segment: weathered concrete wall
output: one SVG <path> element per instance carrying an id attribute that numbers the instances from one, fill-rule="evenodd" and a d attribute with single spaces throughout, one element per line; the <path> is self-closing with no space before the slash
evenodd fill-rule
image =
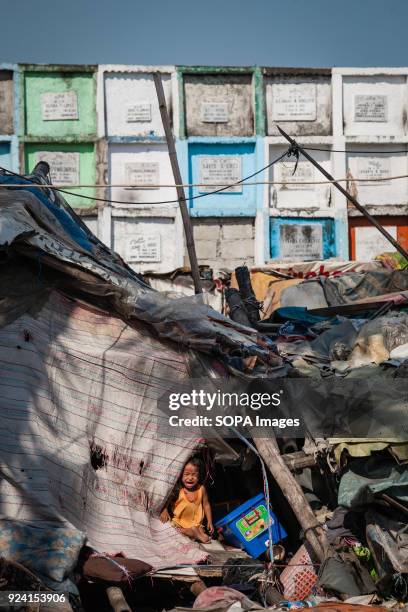
<path id="1" fill-rule="evenodd" d="M 400 75 L 381 74 L 377 75 L 343 75 L 344 132 L 346 136 L 385 136 L 402 137 L 407 134 L 407 99 L 406 76 Z"/>
<path id="2" fill-rule="evenodd" d="M 216 218 L 192 219 L 197 256 L 199 264 L 206 264 L 217 270 L 224 268 L 232 270 L 236 267 L 245 264 L 250 265 L 254 264 L 255 232 L 255 221 L 252 217 L 248 219 L 236 218 L 223 219 Z M 188 266 L 187 256 L 185 261 Z"/>
<path id="3" fill-rule="evenodd" d="M 184 90 L 185 120 L 187 136 L 254 136 L 254 101 L 252 79 L 252 74 L 201 74 L 183 74 Z"/>
<path id="4" fill-rule="evenodd" d="M 95 145 L 91 143 L 84 143 L 72 144 L 63 142 L 59 143 L 26 143 L 25 148 L 25 166 L 27 173 L 32 170 L 38 161 L 45 160 L 50 164 L 51 179 L 54 185 L 67 185 L 66 190 L 78 195 L 63 194 L 68 203 L 74 207 L 87 208 L 95 206 L 95 201 L 84 199 L 78 196 L 83 195 L 91 197 L 95 197 L 95 189 L 91 187 L 78 188 L 68 186 L 81 184 L 92 185 L 96 184 L 96 172 Z"/>
<path id="5" fill-rule="evenodd" d="M 391 151 L 401 151 L 404 147 L 400 145 L 388 144 L 386 145 L 364 145 L 364 151 L 373 151 L 370 155 L 357 153 L 362 150 L 362 145 L 348 145 L 347 167 L 351 176 L 356 179 L 367 179 L 367 181 L 356 184 L 357 197 L 362 205 L 380 205 L 386 207 L 392 207 L 393 205 L 408 204 L 408 182 L 406 178 L 395 180 L 386 180 L 376 183 L 370 179 L 386 179 L 393 176 L 407 175 L 407 153 L 387 153 Z"/>
<path id="6" fill-rule="evenodd" d="M 316 185 L 302 185 L 301 182 L 309 182 L 320 181 L 324 178 L 309 161 L 301 158 L 294 173 L 296 162 L 295 158 L 286 158 L 269 168 L 269 181 L 283 183 L 287 182 L 289 184 L 269 185 L 269 207 L 282 209 L 283 214 L 289 214 L 289 210 L 297 210 L 320 211 L 330 207 L 332 187 L 326 184 Z M 313 156 L 323 167 L 327 172 L 332 172 L 331 155 L 330 150 L 325 151 L 314 151 Z M 285 147 L 269 145 L 269 160 L 271 161 L 277 158 L 285 152 Z"/>
<path id="7" fill-rule="evenodd" d="M 177 200 L 177 195 L 175 187 L 157 187 L 158 184 L 173 185 L 174 180 L 166 144 L 151 143 L 147 144 L 141 143 L 134 143 L 130 144 L 109 144 L 109 183 L 116 185 L 142 184 L 146 186 L 141 188 L 112 187 L 110 192 L 112 200 L 122 201 L 136 204 L 163 201 Z"/>
<path id="8" fill-rule="evenodd" d="M 319 260 L 329 258 L 334 256 L 336 251 L 335 236 L 335 229 L 334 220 L 329 218 L 284 218 L 271 218 L 270 223 L 270 254 L 271 258 L 286 261 L 298 261 Z"/>
<path id="9" fill-rule="evenodd" d="M 317 148 L 310 153 L 336 178 L 350 177 L 372 179 L 357 185 L 357 196 L 370 212 L 384 220 L 399 240 L 405 240 L 406 224 L 399 220 L 408 214 L 408 182 L 406 178 L 374 185 L 373 179 L 408 174 L 408 68 L 356 69 L 310 69 L 231 67 L 101 66 L 97 69 L 91 66 L 22 66 L 21 100 L 16 94 L 19 71 L 5 64 L 0 65 L 0 165 L 16 170 L 17 130 L 21 138 L 22 170 L 31 170 L 40 157 L 49 159 L 55 183 L 104 183 L 104 188 L 84 188 L 75 196 L 66 196 L 69 203 L 82 209 L 86 221 L 106 243 L 118 249 L 138 271 L 152 270 L 166 272 L 182 264 L 185 252 L 177 206 L 153 204 L 177 198 L 151 74 L 160 71 L 177 141 L 178 156 L 184 183 L 205 183 L 185 190 L 194 224 L 199 262 L 230 269 L 244 262 L 261 264 L 272 259 L 294 259 L 314 257 L 347 257 L 349 235 L 353 254 L 362 257 L 378 246 L 372 230 L 360 224 L 359 212 L 347 207 L 346 199 L 331 185 L 300 186 L 299 182 L 325 179 L 302 158 L 293 177 L 294 161 L 289 159 L 248 180 L 295 182 L 295 185 L 240 185 L 210 196 L 210 183 L 234 183 L 258 171 L 288 147 L 276 128 L 277 123 L 304 145 Z M 81 194 L 121 200 L 125 204 L 100 204 L 77 197 Z M 138 188 L 110 187 L 106 184 L 143 183 Z M 18 131 L 18 108 L 21 101 L 23 123 Z"/>
<path id="10" fill-rule="evenodd" d="M 0 70 L 0 134 L 12 135 L 14 131 L 14 94 L 13 71 L 9 70 Z"/>
<path id="11" fill-rule="evenodd" d="M 71 137 L 78 141 L 96 136 L 96 79 L 94 71 L 85 71 L 70 69 L 65 70 L 51 67 L 47 70 L 31 70 L 28 66 L 24 73 L 24 95 L 25 99 L 24 132 L 26 136 L 54 139 Z"/>
<path id="12" fill-rule="evenodd" d="M 21 75 L 24 103 L 21 108 L 22 121 L 20 135 L 22 146 L 22 164 L 27 172 L 31 171 L 38 161 L 45 160 L 50 164 L 51 178 L 55 185 L 66 185 L 66 190 L 73 194 L 64 194 L 69 204 L 77 208 L 86 209 L 95 208 L 95 201 L 83 197 L 94 198 L 98 193 L 94 186 L 102 179 L 96 165 L 100 160 L 100 147 L 97 141 L 96 88 L 96 66 L 69 66 L 51 65 L 47 66 L 23 65 Z M 91 186 L 82 188 L 75 187 L 80 184 Z"/>
<path id="13" fill-rule="evenodd" d="M 82 220 L 87 226 L 94 235 L 98 237 L 98 219 L 97 215 L 87 216 L 82 215 Z"/>
<path id="14" fill-rule="evenodd" d="M 262 252 L 265 262 L 271 259 L 295 260 L 334 257 L 348 257 L 347 213 L 346 200 L 330 184 L 312 185 L 301 185 L 302 182 L 325 181 L 324 176 L 301 156 L 294 175 L 295 160 L 287 158 L 268 169 L 268 178 L 271 182 L 287 184 L 264 186 L 264 210 L 268 212 L 269 220 L 260 215 L 260 236 L 257 240 L 257 263 L 262 263 Z M 278 133 L 277 124 L 302 145 L 322 150 L 311 151 L 311 155 L 329 172 L 335 176 L 345 176 L 345 155 L 332 153 L 331 148 L 344 148 L 344 142 L 337 142 L 334 128 L 339 126 L 337 119 L 342 110 L 335 100 L 331 70 L 295 68 L 263 68 L 266 128 L 265 149 L 265 162 L 270 163 L 287 149 L 289 143 Z"/>
<path id="15" fill-rule="evenodd" d="M 407 88 L 408 68 L 337 68 L 332 70 L 334 115 L 334 148 L 347 150 L 346 154 L 336 154 L 336 158 L 343 158 L 344 170 L 353 178 L 366 178 L 368 182 L 352 184 L 358 200 L 381 222 L 400 243 L 408 245 L 408 236 L 405 217 L 408 211 L 408 184 L 406 179 L 376 183 L 371 179 L 403 175 L 407 173 L 407 129 L 408 93 Z M 348 209 L 349 241 L 349 254 L 351 258 L 370 258 L 379 252 L 393 250 L 390 244 L 385 241 L 377 230 L 368 226 L 367 220 L 351 205 Z"/>
<path id="16" fill-rule="evenodd" d="M 110 142 L 121 142 L 144 141 L 148 142 L 165 141 L 165 137 L 152 73 L 159 73 L 161 77 L 168 110 L 173 129 L 177 134 L 179 125 L 178 84 L 174 66 L 122 65 L 106 64 L 98 66 L 97 89 L 98 135 L 108 138 Z M 173 114 L 176 115 L 173 123 Z"/>
<path id="17" fill-rule="evenodd" d="M 105 96 L 105 116 L 107 136 L 143 136 L 147 138 L 164 137 L 164 131 L 162 123 L 152 74 L 146 73 L 132 73 L 106 72 L 104 76 Z M 172 115 L 171 74 L 162 74 L 161 76 L 166 98 L 166 102 L 170 118 Z"/>
<path id="18" fill-rule="evenodd" d="M 158 273 L 164 273 L 169 272 L 183 265 L 184 243 L 180 216 L 178 211 L 174 207 L 160 208 L 145 207 L 137 210 L 114 210 L 112 218 L 112 248 L 122 256 L 125 260 L 135 271 L 140 272 L 154 271 Z"/>
<path id="19" fill-rule="evenodd" d="M 257 145 L 256 139 L 231 139 L 227 141 L 201 139 L 189 141 L 184 147 L 180 144 L 178 148 L 184 168 L 189 170 L 186 179 L 190 184 L 201 185 L 189 188 L 189 196 L 195 198 L 190 201 L 190 215 L 195 216 L 217 216 L 222 217 L 255 216 L 257 207 L 258 195 L 257 187 L 252 185 L 237 185 L 233 187 L 211 195 L 204 195 L 220 188 L 210 186 L 216 184 L 230 185 L 237 182 L 254 173 L 257 168 L 262 164 L 263 154 L 262 147 Z"/>
<path id="20" fill-rule="evenodd" d="M 18 66 L 13 64 L 0 64 L 0 165 L 8 170 L 15 172 L 20 171 L 19 158 L 19 147 L 18 142 L 19 120 L 20 94 L 19 87 L 19 75 Z"/>
<path id="21" fill-rule="evenodd" d="M 350 258 L 359 260 L 368 261 L 385 252 L 395 252 L 394 248 L 383 235 L 364 218 L 360 217 L 352 217 L 349 221 L 350 243 Z M 377 219 L 381 224 L 399 243 L 404 248 L 408 251 L 408 224 L 406 216 L 378 216 Z"/>
<path id="22" fill-rule="evenodd" d="M 11 169 L 12 167 L 11 152 L 10 142 L 0 142 L 0 166 L 5 168 L 7 169 Z"/>
<path id="23" fill-rule="evenodd" d="M 265 87 L 267 130 L 267 135 L 278 135 L 277 124 L 291 136 L 306 135 L 319 135 L 324 136 L 332 133 L 332 123 L 331 76 L 329 71 L 321 71 L 314 74 L 310 71 L 297 73 L 293 70 L 287 73 L 283 70 L 271 71 L 265 68 Z"/>

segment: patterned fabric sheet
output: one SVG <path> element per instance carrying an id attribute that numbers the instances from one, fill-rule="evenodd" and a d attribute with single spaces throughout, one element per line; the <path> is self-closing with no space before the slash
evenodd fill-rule
<path id="1" fill-rule="evenodd" d="M 123 552 L 129 557 L 141 559 L 155 567 L 198 562 L 206 557 L 195 543 L 181 535 L 169 524 L 161 524 L 158 515 L 185 462 L 200 442 L 192 438 L 161 438 L 157 430 L 160 413 L 157 408 L 157 398 L 162 394 L 164 383 L 187 377 L 187 357 L 185 352 L 153 337 L 142 324 L 137 329 L 127 326 L 122 320 L 100 314 L 54 292 L 36 317 L 25 314 L 0 330 L 0 512 L 3 519 L 42 527 L 52 522 L 74 527 L 86 534 L 90 545 L 102 552 Z"/>

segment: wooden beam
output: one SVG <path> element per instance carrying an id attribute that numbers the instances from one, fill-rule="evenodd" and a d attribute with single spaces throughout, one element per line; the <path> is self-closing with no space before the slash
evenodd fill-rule
<path id="1" fill-rule="evenodd" d="M 184 189 L 182 186 L 183 183 L 179 167 L 173 134 L 171 128 L 170 120 L 168 112 L 160 73 L 153 73 L 153 76 L 157 94 L 161 116 L 166 137 L 169 155 L 176 187 L 179 203 L 186 239 L 186 243 L 195 290 L 196 294 L 202 293 L 202 287 L 196 253 L 193 233 L 190 216 L 188 211 Z M 175 245 L 180 247 L 183 245 Z"/>
<path id="2" fill-rule="evenodd" d="M 283 460 L 287 466 L 291 471 L 295 471 L 301 469 L 312 467 L 316 465 L 316 459 L 314 455 L 308 455 L 303 451 L 293 452 L 294 453 L 283 454 L 282 457 Z"/>
<path id="3" fill-rule="evenodd" d="M 106 593 L 110 604 L 114 612 L 133 612 L 127 603 L 122 591 L 119 587 L 115 586 L 111 586 L 106 589 Z"/>
<path id="4" fill-rule="evenodd" d="M 325 553 L 328 547 L 328 542 L 323 529 L 313 513 L 307 500 L 300 486 L 291 473 L 281 454 L 275 438 L 255 438 L 253 440 L 262 458 L 292 509 L 296 517 L 304 532 L 304 536 L 311 546 L 315 554 L 319 561 L 323 561 L 325 557 Z"/>

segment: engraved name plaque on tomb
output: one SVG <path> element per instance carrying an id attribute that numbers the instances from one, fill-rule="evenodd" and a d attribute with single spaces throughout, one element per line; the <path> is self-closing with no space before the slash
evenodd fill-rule
<path id="1" fill-rule="evenodd" d="M 386 95 L 355 95 L 354 100 L 354 122 L 388 122 L 388 100 Z"/>
<path id="2" fill-rule="evenodd" d="M 125 164 L 125 171 L 126 183 L 129 189 L 135 188 L 154 189 L 159 189 L 160 178 L 159 163 L 157 162 L 134 162 Z M 132 187 L 134 185 L 137 187 Z"/>
<path id="3" fill-rule="evenodd" d="M 200 110 L 200 117 L 202 122 L 207 123 L 229 123 L 229 106 L 228 102 L 214 101 L 207 101 L 201 103 Z"/>
<path id="4" fill-rule="evenodd" d="M 280 251 L 282 259 L 303 260 L 314 260 L 322 259 L 323 255 L 323 234 L 321 225 L 313 224 L 289 224 L 280 226 Z"/>
<path id="5" fill-rule="evenodd" d="M 66 152 L 42 151 L 36 153 L 36 162 L 45 161 L 49 164 L 51 180 L 54 185 L 78 185 L 80 181 L 79 160 L 79 152 Z"/>
<path id="6" fill-rule="evenodd" d="M 313 190 L 315 189 L 314 185 L 308 184 L 300 184 L 314 181 L 314 168 L 308 161 L 299 161 L 295 173 L 293 174 L 295 167 L 295 162 L 286 162 L 278 164 L 277 173 L 277 182 L 286 184 L 280 185 L 276 185 L 277 188 L 281 190 Z"/>
<path id="7" fill-rule="evenodd" d="M 68 91 L 57 93 L 51 92 L 42 94 L 41 98 L 42 118 L 44 121 L 63 120 L 76 120 L 79 118 L 78 111 L 78 106 L 77 93 L 74 91 Z"/>
<path id="8" fill-rule="evenodd" d="M 317 103 L 316 84 L 312 83 L 305 83 L 303 84 L 286 84 L 274 85 L 272 92 L 272 119 L 278 121 L 315 121 L 317 117 Z"/>
<path id="9" fill-rule="evenodd" d="M 369 261 L 373 259 L 378 255 L 385 252 L 395 252 L 394 248 L 386 238 L 378 231 L 376 227 L 355 227 L 355 256 L 358 261 Z M 397 226 L 386 226 L 387 232 L 397 241 Z"/>
<path id="10" fill-rule="evenodd" d="M 158 234 L 147 235 L 143 234 L 137 234 L 127 240 L 126 247 L 126 260 L 131 263 L 144 262 L 161 262 L 161 248 L 160 235 Z"/>
<path id="11" fill-rule="evenodd" d="M 143 122 L 152 122 L 151 105 L 149 102 L 138 102 L 127 106 L 126 111 L 126 122 L 130 123 Z"/>
<path id="12" fill-rule="evenodd" d="M 361 187 L 375 185 L 389 185 L 391 181 L 387 180 L 376 181 L 375 179 L 388 179 L 391 175 L 391 166 L 389 158 L 365 157 L 363 158 L 359 158 L 357 162 L 357 175 L 359 179 L 366 179 L 360 185 Z"/>
<path id="13" fill-rule="evenodd" d="M 203 185 L 199 187 L 199 191 L 203 193 L 214 191 L 219 187 L 212 185 L 227 186 L 242 180 L 242 169 L 241 158 L 234 156 L 210 156 L 208 157 L 201 157 L 199 161 L 200 173 L 199 183 Z M 234 185 L 224 190 L 219 194 L 228 193 L 242 193 L 242 185 Z"/>

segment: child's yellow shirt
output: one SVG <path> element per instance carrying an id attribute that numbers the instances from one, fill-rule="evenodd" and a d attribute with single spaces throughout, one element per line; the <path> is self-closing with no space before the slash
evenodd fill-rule
<path id="1" fill-rule="evenodd" d="M 178 498 L 174 506 L 173 513 L 173 522 L 180 527 L 185 528 L 196 527 L 201 526 L 204 518 L 203 497 L 203 486 L 201 485 L 197 490 L 194 501 L 189 501 L 186 496 L 184 488 L 181 488 Z"/>

